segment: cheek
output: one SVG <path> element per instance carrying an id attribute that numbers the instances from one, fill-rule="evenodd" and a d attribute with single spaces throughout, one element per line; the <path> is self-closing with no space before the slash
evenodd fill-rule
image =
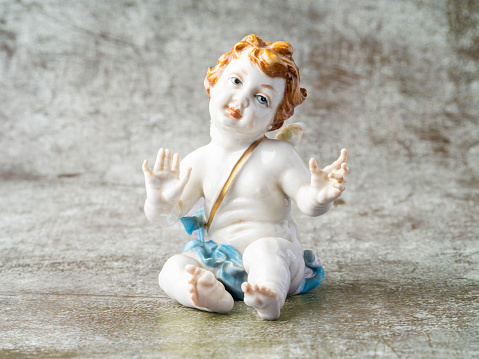
<path id="1" fill-rule="evenodd" d="M 272 119 L 273 117 L 273 113 L 270 108 L 263 108 L 259 107 L 261 108 L 256 108 L 254 109 L 255 117 L 260 121 L 269 123 Z"/>
<path id="2" fill-rule="evenodd" d="M 220 89 L 216 88 L 215 89 L 214 91 L 213 88 L 210 91 L 210 108 L 217 106 L 222 103 L 224 95 L 224 91 L 217 91 Z"/>

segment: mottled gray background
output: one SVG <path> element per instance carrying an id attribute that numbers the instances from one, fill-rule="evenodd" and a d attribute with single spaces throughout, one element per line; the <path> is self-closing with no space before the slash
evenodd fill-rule
<path id="1" fill-rule="evenodd" d="M 108 1 L 0 0 L 0 357 L 115 357 L 359 358 L 479 358 L 479 222 L 479 0 L 248 1 Z M 302 243 L 319 254 L 327 273 L 324 284 L 313 292 L 288 299 L 278 322 L 262 322 L 252 309 L 238 301 L 230 315 L 215 315 L 181 307 L 165 296 L 157 285 L 157 274 L 167 257 L 179 252 L 188 238 L 179 224 L 162 230 L 149 224 L 141 211 L 145 195 L 141 167 L 144 158 L 153 161 L 159 146 L 168 147 L 184 155 L 209 141 L 208 99 L 202 84 L 207 68 L 244 36 L 252 32 L 268 41 L 286 40 L 292 44 L 309 96 L 290 122 L 303 121 L 309 128 L 298 151 L 305 160 L 314 155 L 323 166 L 335 159 L 343 146 L 349 149 L 350 172 L 347 191 L 329 214 L 312 220 L 294 210 L 302 232 Z"/>

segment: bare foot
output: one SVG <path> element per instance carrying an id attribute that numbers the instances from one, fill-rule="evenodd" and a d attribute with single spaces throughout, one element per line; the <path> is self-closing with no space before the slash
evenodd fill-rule
<path id="1" fill-rule="evenodd" d="M 277 292 L 265 286 L 257 285 L 252 285 L 248 282 L 244 282 L 241 287 L 244 293 L 244 300 L 245 304 L 252 307 L 256 309 L 259 315 L 262 319 L 271 320 L 275 320 L 279 318 L 280 314 L 280 308 L 281 306 L 280 299 Z"/>
<path id="2" fill-rule="evenodd" d="M 224 285 L 215 278 L 214 274 L 201 268 L 191 265 L 186 265 L 185 270 L 192 276 L 189 280 L 189 290 L 193 304 L 199 309 L 213 312 L 224 313 L 229 312 L 233 307 L 234 302 L 232 297 L 225 289 Z"/>

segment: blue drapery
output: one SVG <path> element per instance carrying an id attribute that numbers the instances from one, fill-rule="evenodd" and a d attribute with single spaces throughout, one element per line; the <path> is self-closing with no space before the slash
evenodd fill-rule
<path id="1" fill-rule="evenodd" d="M 192 250 L 197 254 L 203 263 L 212 268 L 216 268 L 216 276 L 219 281 L 223 283 L 225 287 L 235 299 L 244 300 L 244 295 L 240 285 L 248 278 L 243 266 L 241 253 L 231 246 L 227 244 L 223 244 L 219 245 L 213 241 L 205 241 L 207 234 L 204 227 L 206 221 L 203 207 L 191 217 L 184 217 L 180 219 L 183 224 L 187 233 L 191 235 L 195 231 L 197 231 L 197 239 L 187 242 L 182 253 Z M 300 293 L 305 293 L 315 288 L 320 285 L 324 278 L 324 270 L 317 260 L 315 254 L 310 250 L 305 250 L 303 254 L 306 267 L 311 269 L 312 273 L 310 277 L 305 278 L 300 289 Z"/>

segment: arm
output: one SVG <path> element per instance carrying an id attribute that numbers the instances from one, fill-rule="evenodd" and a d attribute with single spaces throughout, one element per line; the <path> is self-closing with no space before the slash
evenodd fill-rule
<path id="1" fill-rule="evenodd" d="M 179 155 L 175 154 L 171 162 L 171 153 L 169 149 L 165 150 L 161 148 L 158 153 L 153 171 L 149 169 L 148 160 L 144 160 L 143 167 L 147 197 L 144 208 L 145 214 L 150 222 L 163 226 L 168 226 L 173 224 L 186 213 L 200 197 L 199 190 L 199 186 L 195 186 L 194 181 L 190 180 L 192 170 L 191 166 L 181 164 L 181 172 Z"/>
<path id="2" fill-rule="evenodd" d="M 328 212 L 332 204 L 342 193 L 345 189 L 345 176 L 349 170 L 346 162 L 347 150 L 343 149 L 339 158 L 332 164 L 320 170 L 315 159 L 311 158 L 309 164 L 310 172 L 303 166 L 297 153 L 295 157 L 298 159 L 291 158 L 287 169 L 282 177 L 281 185 L 286 194 L 295 200 L 300 210 L 304 213 L 311 216 L 318 216 Z"/>

